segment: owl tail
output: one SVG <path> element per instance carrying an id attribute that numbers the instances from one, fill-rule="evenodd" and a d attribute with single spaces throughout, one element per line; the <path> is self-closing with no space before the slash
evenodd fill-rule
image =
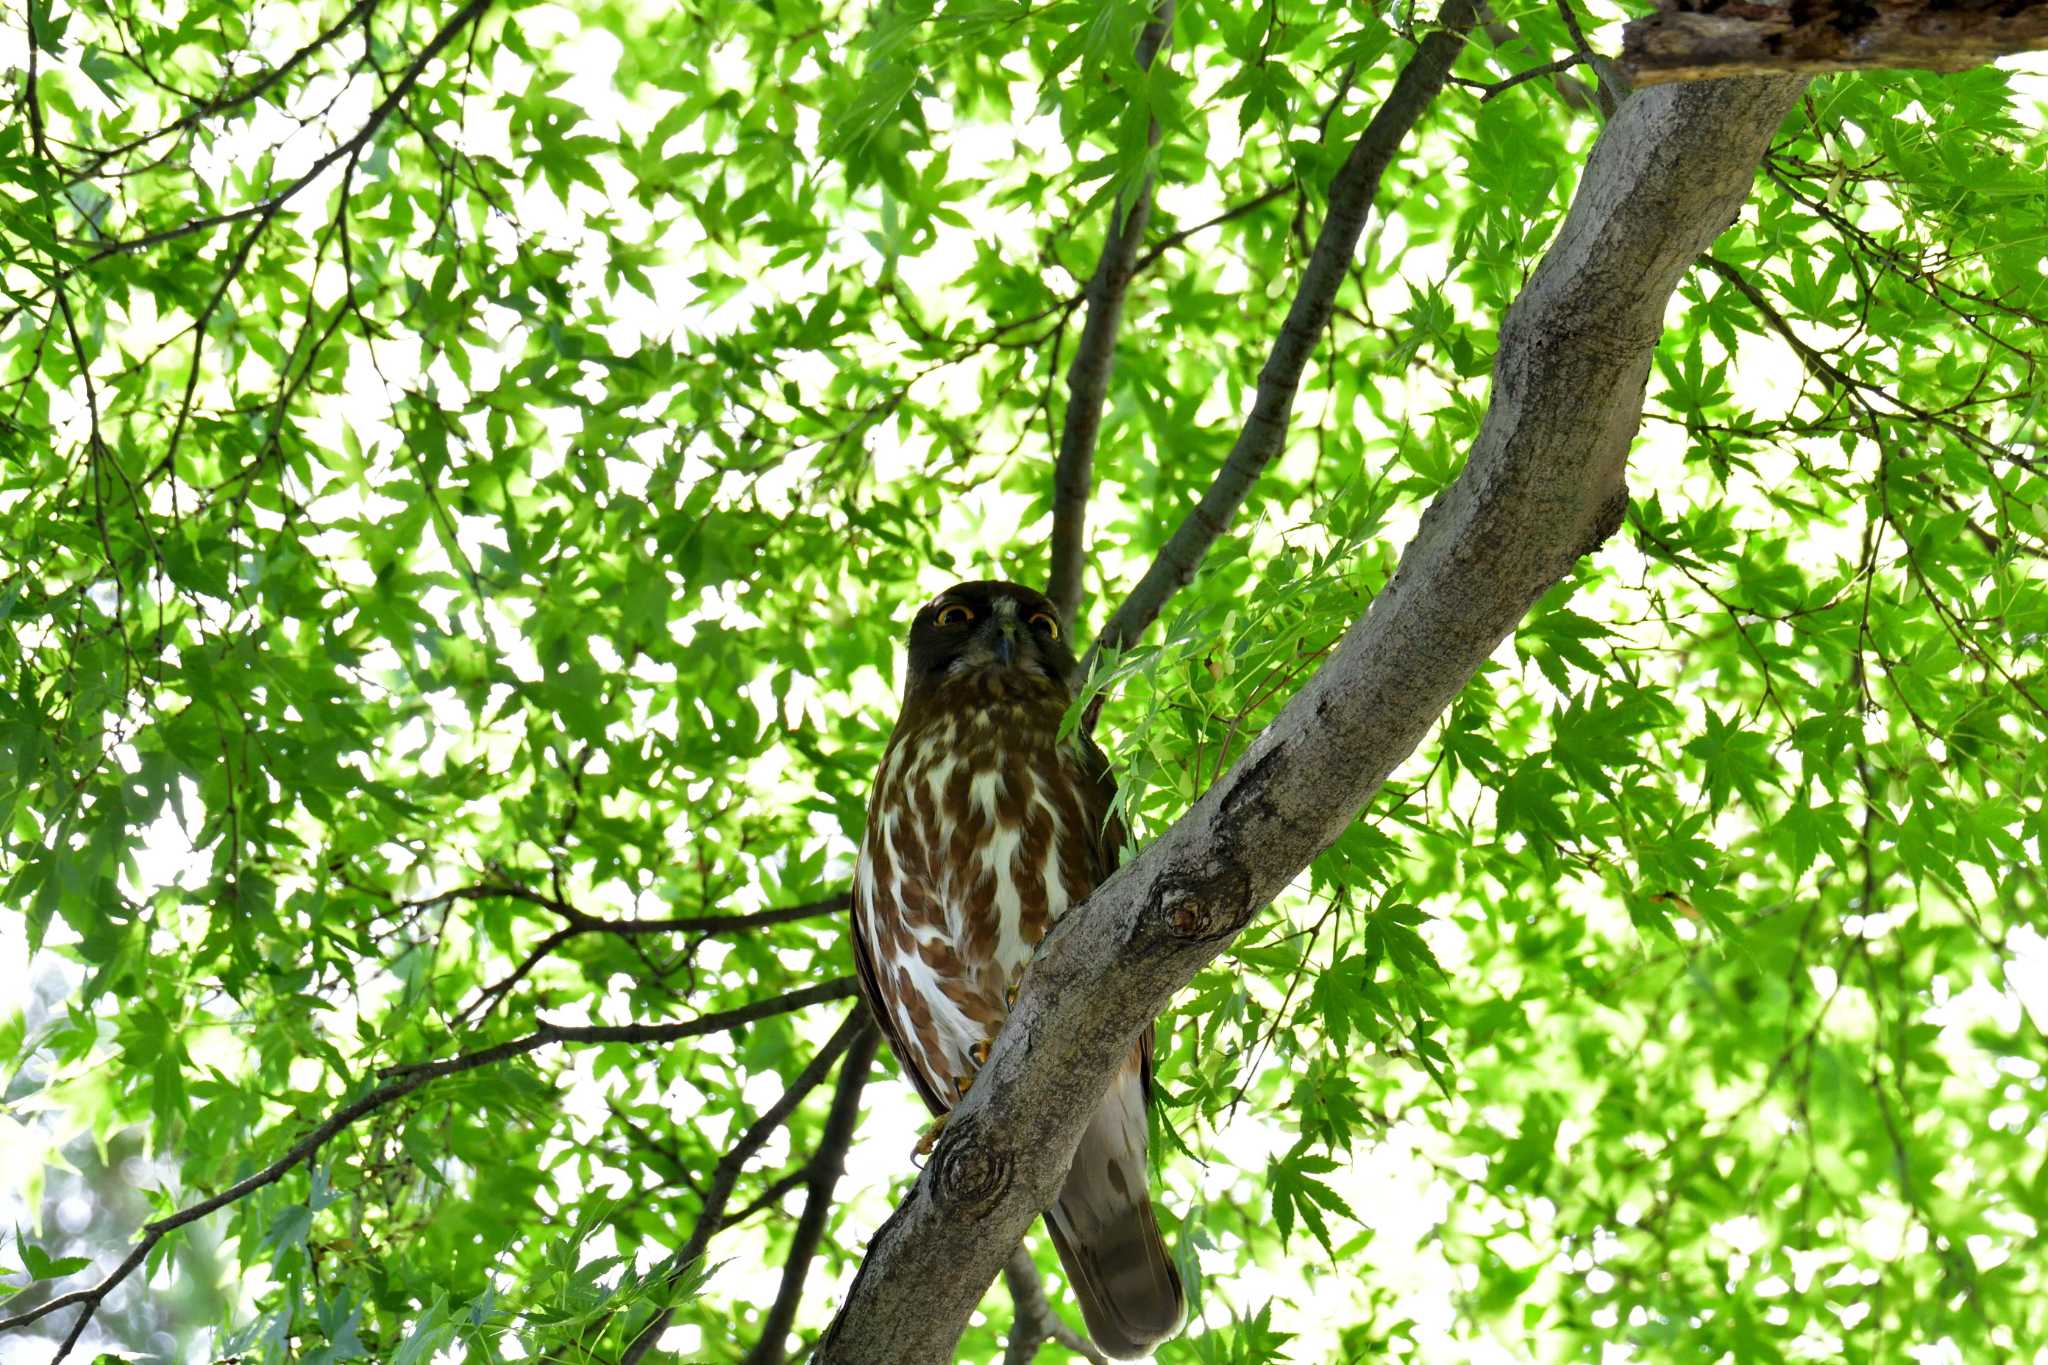
<path id="1" fill-rule="evenodd" d="M 1179 1329 L 1185 1306 L 1181 1282 L 1170 1259 L 1149 1198 L 1146 1105 L 1139 1055 L 1134 1051 L 1079 1143 L 1067 1180 L 1046 1219 L 1049 1231 L 1095 1345 L 1106 1354 L 1119 1359 L 1143 1358 Z"/>

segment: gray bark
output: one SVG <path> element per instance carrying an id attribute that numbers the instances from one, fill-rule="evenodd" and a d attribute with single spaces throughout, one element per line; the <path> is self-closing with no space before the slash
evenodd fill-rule
<path id="1" fill-rule="evenodd" d="M 1083 1127 L 1138 1033 L 1173 995 L 1344 829 L 1536 599 L 1619 525 L 1627 502 L 1623 471 L 1668 300 L 1682 274 L 1738 212 L 1772 133 L 1798 96 L 1802 81 L 1776 79 L 1662 87 L 1628 99 L 1595 144 L 1569 218 L 1502 325 L 1490 408 L 1461 477 L 1430 506 L 1391 583 L 1234 768 L 1159 839 L 1054 928 L 1028 970 L 1012 1018 L 910 1194 L 879 1232 L 816 1358 L 822 1365 L 944 1365 L 981 1295 L 1060 1184 Z"/>

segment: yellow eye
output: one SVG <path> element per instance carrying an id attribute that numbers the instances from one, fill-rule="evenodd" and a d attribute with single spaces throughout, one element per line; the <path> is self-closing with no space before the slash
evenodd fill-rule
<path id="1" fill-rule="evenodd" d="M 974 613 L 968 607 L 955 603 L 943 607 L 938 613 L 935 619 L 938 627 L 945 628 L 966 624 L 974 619 Z"/>
<path id="2" fill-rule="evenodd" d="M 1060 638 L 1060 629 L 1056 618 L 1048 612 L 1040 611 L 1032 614 L 1028 619 L 1028 623 L 1035 628 L 1043 629 L 1050 638 L 1056 640 Z"/>

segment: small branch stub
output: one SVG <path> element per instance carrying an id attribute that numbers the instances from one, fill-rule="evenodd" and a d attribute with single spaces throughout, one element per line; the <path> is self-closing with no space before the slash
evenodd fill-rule
<path id="1" fill-rule="evenodd" d="M 2048 47 L 2048 0 L 1794 0 L 1783 5 L 1752 0 L 1659 0 L 1661 12 L 1626 24 L 1621 66 L 1637 85 L 1749 75 L 1800 74 L 1891 68 L 1962 71 L 2013 53 Z"/>

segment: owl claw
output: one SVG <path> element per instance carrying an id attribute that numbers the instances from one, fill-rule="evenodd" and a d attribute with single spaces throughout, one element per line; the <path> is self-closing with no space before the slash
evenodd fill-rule
<path id="1" fill-rule="evenodd" d="M 1021 976 L 1009 984 L 1005 992 L 1006 1009 L 1013 1009 L 1021 989 Z"/>
<path id="2" fill-rule="evenodd" d="M 921 1136 L 914 1149 L 913 1158 L 922 1158 L 928 1156 L 935 1147 L 945 1127 L 951 1111 L 941 1114 L 930 1124 Z"/>
<path id="3" fill-rule="evenodd" d="M 973 1045 L 969 1050 L 969 1056 L 977 1069 L 986 1064 L 992 1051 L 993 1040 L 984 1040 Z"/>

